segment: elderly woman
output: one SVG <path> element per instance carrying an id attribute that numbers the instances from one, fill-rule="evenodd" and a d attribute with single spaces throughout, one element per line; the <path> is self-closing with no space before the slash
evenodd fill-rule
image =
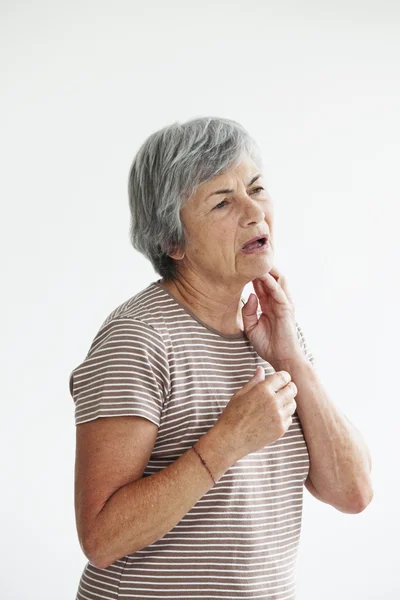
<path id="1" fill-rule="evenodd" d="M 149 136 L 134 158 L 129 177 L 132 245 L 149 259 L 160 277 L 113 310 L 101 325 L 84 360 L 70 374 L 70 390 L 75 403 L 76 439 L 75 506 L 79 542 L 88 560 L 79 583 L 77 600 L 167 598 L 289 600 L 295 598 L 295 566 L 301 528 L 304 484 L 315 497 L 348 514 L 362 511 L 372 498 L 370 453 L 360 432 L 333 406 L 319 380 L 302 331 L 296 321 L 294 305 L 284 278 L 274 267 L 273 205 L 265 187 L 259 148 L 243 127 L 231 119 L 197 118 L 181 124 L 175 123 Z M 250 281 L 255 291 L 245 303 L 241 292 Z"/>

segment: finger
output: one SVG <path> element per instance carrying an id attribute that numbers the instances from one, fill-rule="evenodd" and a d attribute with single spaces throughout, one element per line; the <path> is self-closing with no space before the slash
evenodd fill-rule
<path id="1" fill-rule="evenodd" d="M 281 288 L 282 288 L 290 304 L 292 305 L 293 309 L 295 309 L 295 307 L 293 299 L 291 294 L 286 280 L 284 278 L 283 281 L 280 281 Z"/>
<path id="2" fill-rule="evenodd" d="M 244 328 L 245 332 L 251 331 L 256 326 L 258 322 L 257 311 L 258 306 L 257 297 L 255 294 L 251 293 L 249 296 L 247 301 L 242 308 L 242 316 Z"/>
<path id="3" fill-rule="evenodd" d="M 255 283 L 256 280 L 253 280 L 253 285 L 260 299 L 260 303 L 264 300 L 269 296 L 273 298 L 278 304 L 287 305 L 288 301 L 287 297 L 284 291 L 278 282 L 274 278 L 273 276 L 268 273 L 266 275 L 261 277 L 257 278 L 260 283 Z M 264 286 L 264 289 L 261 288 Z"/>
<path id="4" fill-rule="evenodd" d="M 282 402 L 282 406 L 290 412 L 290 414 L 293 414 L 297 409 L 297 403 L 295 399 L 293 398 L 284 398 Z"/>
<path id="5" fill-rule="evenodd" d="M 294 309 L 294 304 L 293 299 L 290 292 L 286 278 L 275 266 L 268 272 L 273 276 L 284 291 L 290 303 L 291 303 L 293 307 Z"/>
<path id="6" fill-rule="evenodd" d="M 278 280 L 278 283 L 283 290 L 290 303 L 293 305 L 293 301 L 288 285 L 286 278 L 284 276 L 280 276 Z"/>
<path id="7" fill-rule="evenodd" d="M 278 280 L 282 278 L 282 275 L 280 271 L 274 265 L 269 272 L 276 280 Z"/>

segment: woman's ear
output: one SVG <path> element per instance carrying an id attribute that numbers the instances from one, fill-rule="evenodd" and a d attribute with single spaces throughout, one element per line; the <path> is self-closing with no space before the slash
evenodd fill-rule
<path id="1" fill-rule="evenodd" d="M 184 258 L 185 254 L 185 252 L 175 251 L 175 250 L 171 253 L 167 253 L 169 254 L 167 255 L 176 260 L 180 260 Z"/>
<path id="2" fill-rule="evenodd" d="M 178 249 L 177 245 L 174 244 L 172 247 L 171 252 L 167 252 L 168 256 L 176 260 L 180 260 L 184 258 L 185 254 L 185 252 L 181 250 Z"/>

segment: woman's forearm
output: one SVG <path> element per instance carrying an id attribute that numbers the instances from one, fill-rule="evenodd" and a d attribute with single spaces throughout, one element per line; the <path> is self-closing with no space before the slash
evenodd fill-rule
<path id="1" fill-rule="evenodd" d="M 171 464 L 157 473 L 134 481 L 120 488 L 110 497 L 96 518 L 85 552 L 88 559 L 98 568 L 105 568 L 122 557 L 135 552 L 157 541 L 173 528 L 214 484 L 209 473 L 199 457 L 193 449 L 189 449 Z M 216 424 L 194 444 L 199 453 L 206 463 L 216 481 L 225 473 L 236 460 L 225 446 Z"/>

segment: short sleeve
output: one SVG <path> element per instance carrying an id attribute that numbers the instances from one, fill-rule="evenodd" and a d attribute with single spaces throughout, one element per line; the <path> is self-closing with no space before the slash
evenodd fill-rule
<path id="1" fill-rule="evenodd" d="M 313 354 L 309 348 L 303 331 L 302 329 L 296 321 L 296 324 L 297 332 L 301 347 L 306 357 L 307 358 L 308 358 L 314 368 L 315 365 L 315 358 Z"/>
<path id="2" fill-rule="evenodd" d="M 93 420 L 99 417 L 130 416 L 142 416 L 159 426 L 162 412 L 164 399 L 167 397 L 169 385 L 169 370 L 166 349 L 160 334 L 153 326 L 134 318 L 118 317 L 103 324 L 93 341 L 86 357 L 71 373 L 69 377 L 70 392 L 75 404 L 75 425 Z"/>

